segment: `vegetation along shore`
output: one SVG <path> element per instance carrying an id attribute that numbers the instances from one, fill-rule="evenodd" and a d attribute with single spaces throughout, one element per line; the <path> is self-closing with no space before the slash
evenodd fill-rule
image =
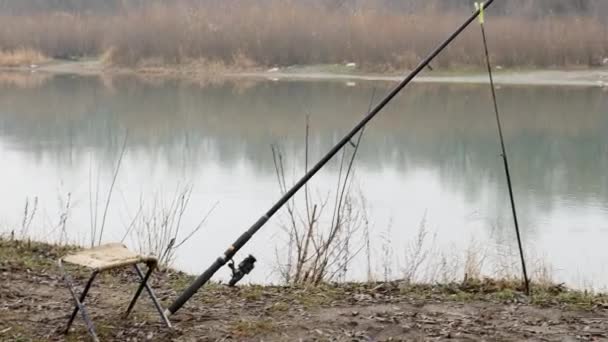
<path id="1" fill-rule="evenodd" d="M 46 7 L 35 1 L 23 1 L 18 5 L 5 2 L 0 4 L 0 19 L 4 24 L 0 29 L 0 67 L 36 66 L 55 60 L 78 60 L 93 58 L 101 60 L 105 68 L 154 72 L 191 72 L 195 70 L 219 71 L 260 70 L 298 65 L 351 65 L 367 72 L 388 73 L 412 68 L 438 42 L 459 24 L 463 14 L 472 10 L 468 1 L 410 1 L 402 5 L 388 5 L 389 1 L 366 2 L 317 0 L 308 2 L 269 0 L 248 2 L 234 1 L 149 1 L 144 5 L 139 1 L 108 2 L 103 9 L 91 10 L 94 6 L 86 0 L 78 0 L 67 5 Z M 606 4 L 601 1 L 587 1 L 582 5 L 561 1 L 509 1 L 492 9 L 487 27 L 494 65 L 505 68 L 587 68 L 608 64 L 608 32 L 606 28 Z M 440 70 L 455 70 L 480 69 L 483 65 L 479 28 L 472 26 L 432 64 L 432 68 Z M 550 15 L 537 15 L 541 9 Z"/>

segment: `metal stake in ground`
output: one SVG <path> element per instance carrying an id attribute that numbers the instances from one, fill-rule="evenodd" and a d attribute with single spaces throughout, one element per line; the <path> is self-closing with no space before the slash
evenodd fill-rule
<path id="1" fill-rule="evenodd" d="M 524 280 L 526 294 L 529 295 L 530 293 L 529 279 L 527 275 L 527 271 L 521 238 L 518 221 L 511 180 L 507 155 L 506 152 L 499 113 L 495 88 L 487 41 L 484 24 L 485 23 L 484 14 L 484 8 L 479 3 L 475 3 L 476 9 L 480 12 L 479 17 L 485 56 L 486 64 L 488 72 L 492 97 L 499 136 L 503 161 L 510 199 L 510 201 L 515 228 L 521 263 Z"/>
<path id="2" fill-rule="evenodd" d="M 481 9 L 478 9 L 459 27 L 443 42 L 424 59 L 418 65 L 411 73 L 392 90 L 343 138 L 287 192 L 256 222 L 244 233 L 206 270 L 175 300 L 167 310 L 169 314 L 173 314 L 183 306 L 198 290 L 202 286 L 223 266 L 230 260 L 231 260 L 238 250 L 244 246 L 259 229 L 292 197 L 328 162 L 364 127 L 407 85 L 438 55 L 458 36 L 475 20 L 480 13 Z M 487 0 L 481 7 L 485 9 L 492 4 L 495 0 Z"/>

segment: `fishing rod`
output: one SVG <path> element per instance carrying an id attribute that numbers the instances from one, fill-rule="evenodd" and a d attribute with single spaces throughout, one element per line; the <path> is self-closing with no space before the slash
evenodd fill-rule
<path id="1" fill-rule="evenodd" d="M 481 11 L 489 7 L 495 0 L 488 0 L 478 9 L 445 40 L 424 59 L 393 89 L 370 111 L 365 116 L 353 129 L 348 133 L 316 164 L 260 218 L 231 245 L 228 248 L 223 255 L 216 259 L 211 266 L 207 269 L 186 289 L 181 294 L 170 306 L 166 311 L 167 315 L 175 314 L 203 285 L 207 283 L 214 274 L 231 259 L 271 217 L 287 202 L 326 164 L 346 145 L 350 143 L 352 138 L 371 120 L 407 85 L 424 69 L 429 65 L 432 60 L 436 57 L 477 18 Z"/>
<path id="2" fill-rule="evenodd" d="M 485 29 L 484 8 L 476 1 L 475 6 L 479 11 L 479 21 L 481 29 L 482 38 L 486 64 L 489 77 L 491 93 L 499 136 L 503 162 L 507 182 L 510 201 L 516 234 L 525 287 L 525 291 L 528 296 L 530 293 L 530 286 L 522 244 L 516 209 L 513 192 L 509 165 L 504 140 L 499 112 L 493 75 Z"/>

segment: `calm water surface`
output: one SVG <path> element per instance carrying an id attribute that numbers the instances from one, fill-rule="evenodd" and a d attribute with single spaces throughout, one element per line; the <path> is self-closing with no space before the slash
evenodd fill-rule
<path id="1" fill-rule="evenodd" d="M 127 147 L 108 210 L 104 241 L 121 240 L 143 202 L 146 208 L 167 208 L 178 190 L 191 184 L 193 192 L 181 224 L 183 236 L 217 203 L 202 230 L 180 248 L 174 265 L 194 274 L 204 269 L 245 229 L 260 217 L 280 195 L 270 145 L 279 144 L 284 152 L 288 182 L 302 174 L 306 115 L 311 115 L 310 158 L 315 161 L 365 113 L 374 88 L 379 96 L 389 90 L 391 83 L 295 82 L 285 81 L 236 84 L 198 85 L 175 81 L 151 83 L 130 79 L 102 79 L 94 77 L 9 75 L 0 78 L 0 232 L 21 231 L 25 203 L 38 199 L 37 210 L 26 234 L 39 239 L 86 244 L 91 238 L 91 198 L 99 182 L 99 215 L 127 131 Z M 353 190 L 365 198 L 371 239 L 370 254 L 371 275 L 376 279 L 402 277 L 409 249 L 423 219 L 429 232 L 425 244 L 431 258 L 462 266 L 471 253 L 483 256 L 482 271 L 491 275 L 508 267 L 517 272 L 515 241 L 491 104 L 485 86 L 414 84 L 368 126 L 357 160 Z M 538 87 L 501 87 L 498 92 L 524 243 L 534 273 L 548 268 L 553 278 L 574 286 L 603 288 L 608 286 L 608 159 L 608 92 L 594 88 Z M 251 252 L 260 260 L 249 280 L 256 282 L 278 282 L 277 262 L 285 259 L 287 237 L 280 228 L 285 216 L 278 215 L 253 239 L 238 259 Z M 322 171 L 310 186 L 319 197 L 325 196 L 337 182 L 338 166 L 336 161 Z M 363 251 L 347 271 L 347 279 L 365 280 L 369 276 Z M 142 240 L 132 233 L 124 241 L 136 249 Z M 61 222 L 69 193 L 70 203 L 66 222 Z M 217 278 L 227 279 L 227 268 Z"/>

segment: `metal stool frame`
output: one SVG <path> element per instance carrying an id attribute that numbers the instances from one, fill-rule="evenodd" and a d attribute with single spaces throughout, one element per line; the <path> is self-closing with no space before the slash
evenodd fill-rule
<path id="1" fill-rule="evenodd" d="M 75 303 L 74 309 L 67 324 L 64 334 L 68 334 L 71 326 L 78 312 L 80 311 L 89 333 L 95 342 L 100 341 L 95 331 L 94 325 L 88 313 L 84 302 L 93 282 L 98 274 L 102 271 L 98 269 L 94 269 L 85 286 L 82 293 L 78 297 L 74 287 L 72 278 L 63 265 L 63 258 L 57 262 L 62 273 L 63 279 L 68 288 L 71 295 Z M 133 297 L 125 313 L 125 319 L 130 314 L 142 291 L 145 288 L 151 299 L 162 320 L 168 328 L 172 327 L 169 320 L 152 289 L 147 282 L 156 266 L 156 262 L 146 262 L 148 269 L 145 276 L 137 263 L 133 264 L 135 271 L 141 280 L 140 284 Z"/>

